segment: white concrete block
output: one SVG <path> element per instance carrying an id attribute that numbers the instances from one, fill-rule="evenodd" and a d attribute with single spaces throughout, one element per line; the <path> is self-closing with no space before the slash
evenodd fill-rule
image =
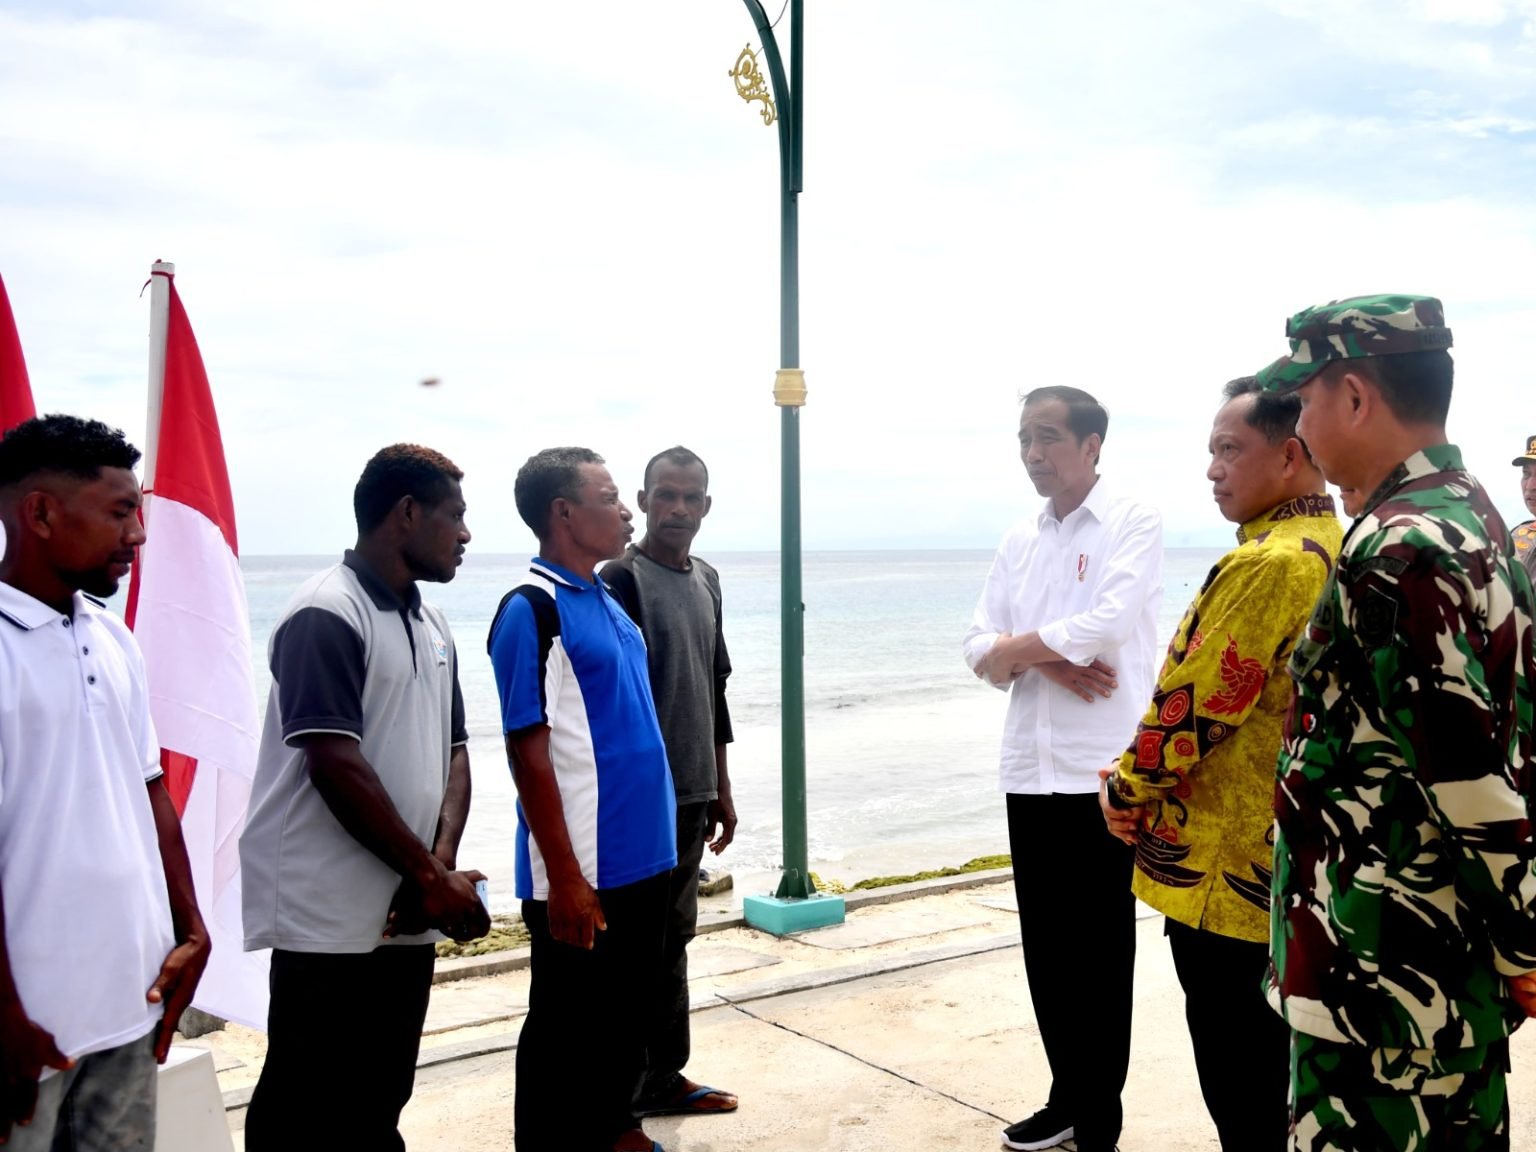
<path id="1" fill-rule="evenodd" d="M 211 1052 L 200 1048 L 173 1046 L 165 1064 L 159 1068 L 157 1092 L 157 1128 L 155 1152 L 233 1152 L 233 1146 Z"/>

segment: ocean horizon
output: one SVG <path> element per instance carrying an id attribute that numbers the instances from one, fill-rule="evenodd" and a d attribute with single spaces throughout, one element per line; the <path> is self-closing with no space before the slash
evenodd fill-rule
<path id="1" fill-rule="evenodd" d="M 946 866 L 1008 850 L 1005 821 L 996 764 L 1007 696 L 978 683 L 963 662 L 959 646 L 995 550 L 990 549 L 807 550 L 803 558 L 808 818 L 811 869 L 840 882 Z M 729 758 L 739 825 L 735 842 L 715 864 L 733 872 L 741 891 L 773 886 L 781 866 L 779 552 L 699 550 L 721 573 L 727 642 L 734 666 L 728 693 L 735 735 Z M 486 642 L 491 617 L 505 592 L 520 580 L 531 554 L 478 554 L 471 550 L 452 583 L 421 586 L 424 598 L 444 609 L 455 637 L 469 729 L 474 798 L 459 865 L 487 873 L 495 911 L 512 911 L 515 796 L 500 737 L 499 710 Z M 307 577 L 340 558 L 333 555 L 250 555 L 241 558 L 251 616 L 253 677 L 263 708 L 270 683 L 265 650 L 273 627 L 293 593 Z M 1159 630 L 1166 641 L 1221 548 L 1167 548 Z"/>

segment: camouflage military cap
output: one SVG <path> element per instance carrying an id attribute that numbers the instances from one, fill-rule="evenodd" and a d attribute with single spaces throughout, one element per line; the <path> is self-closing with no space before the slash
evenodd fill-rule
<path id="1" fill-rule="evenodd" d="M 1300 388 L 1333 361 L 1451 348 L 1453 334 L 1445 325 L 1442 304 L 1434 297 L 1406 295 L 1378 295 L 1349 298 L 1302 310 L 1288 319 L 1286 330 L 1292 352 L 1259 371 L 1258 378 L 1266 392 L 1285 394 Z"/>

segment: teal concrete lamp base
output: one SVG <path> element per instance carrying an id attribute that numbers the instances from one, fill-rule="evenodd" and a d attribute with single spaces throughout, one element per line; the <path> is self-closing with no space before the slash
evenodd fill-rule
<path id="1" fill-rule="evenodd" d="M 783 936 L 796 932 L 843 923 L 845 919 L 845 900 L 839 895 L 818 894 L 802 899 L 784 899 L 773 896 L 747 895 L 743 901 L 744 917 L 750 926 L 777 936 Z"/>

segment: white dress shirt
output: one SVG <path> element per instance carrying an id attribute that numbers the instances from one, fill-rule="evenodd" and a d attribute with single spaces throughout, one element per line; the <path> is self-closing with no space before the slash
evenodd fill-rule
<path id="1" fill-rule="evenodd" d="M 1153 690 L 1157 647 L 1157 619 L 1163 591 L 1163 549 L 1161 516 L 1155 508 L 1115 492 L 1100 478 L 1081 506 L 1059 521 L 1049 500 L 1037 516 L 1020 521 L 1003 537 L 963 643 L 965 659 L 973 670 L 1002 633 L 1037 633 L 1045 645 L 1073 663 L 1086 666 L 1098 657 L 1116 670 L 1118 687 L 1109 699 L 1096 696 L 1091 704 L 1030 667 L 1013 683 L 1001 749 L 1001 791 L 1024 794 L 1087 793 L 1099 790 L 1098 770 L 1109 765 L 1129 746 Z"/>

